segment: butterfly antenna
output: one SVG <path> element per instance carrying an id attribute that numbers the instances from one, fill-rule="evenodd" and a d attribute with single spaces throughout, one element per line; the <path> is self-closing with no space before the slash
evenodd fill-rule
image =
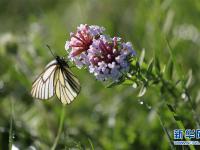
<path id="1" fill-rule="evenodd" d="M 56 58 L 55 54 L 53 53 L 49 45 L 46 45 L 47 47 L 50 51 L 52 55 Z"/>

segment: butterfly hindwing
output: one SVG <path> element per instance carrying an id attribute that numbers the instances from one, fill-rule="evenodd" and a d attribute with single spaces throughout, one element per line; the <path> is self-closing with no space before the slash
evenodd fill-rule
<path id="1" fill-rule="evenodd" d="M 55 87 L 55 92 L 57 96 L 61 101 L 63 104 L 67 104 L 71 103 L 78 94 L 80 91 L 80 85 L 77 78 L 72 74 L 68 67 L 64 67 L 58 70 L 57 69 L 55 80 L 54 79 Z"/>
<path id="2" fill-rule="evenodd" d="M 65 75 L 65 80 L 67 80 L 69 84 L 72 88 L 77 94 L 79 93 L 81 88 L 80 85 L 80 84 L 76 76 L 74 76 L 74 75 L 69 68 L 65 67 L 65 70 L 62 72 L 65 72 L 66 77 Z"/>

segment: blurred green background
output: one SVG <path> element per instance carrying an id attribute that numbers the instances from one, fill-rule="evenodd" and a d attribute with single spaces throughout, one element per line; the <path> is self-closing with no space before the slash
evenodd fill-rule
<path id="1" fill-rule="evenodd" d="M 13 132 L 12 138 L 14 146 L 20 149 L 50 149 L 54 143 L 58 128 L 62 107 L 62 105 L 56 97 L 45 101 L 41 101 L 33 99 L 30 94 L 31 86 L 32 82 L 48 62 L 53 59 L 45 45 L 49 44 L 56 54 L 63 56 L 67 54 L 64 48 L 65 41 L 69 39 L 69 33 L 74 32 L 79 24 L 93 24 L 106 27 L 106 34 L 123 37 L 127 41 L 131 41 L 139 55 L 142 49 L 146 50 L 145 60 L 148 61 L 157 53 L 163 67 L 167 63 L 170 55 L 168 46 L 165 39 L 167 38 L 171 44 L 177 63 L 182 66 L 183 73 L 186 77 L 190 69 L 193 74 L 192 82 L 189 89 L 193 101 L 196 107 L 195 113 L 199 117 L 200 89 L 200 76 L 199 72 L 200 66 L 200 0 L 194 0 L 92 0 L 18 0 L 0 0 L 0 43 L 0 145 L 1 149 L 8 149 L 9 133 L 12 118 Z M 169 141 L 162 127 L 158 116 L 156 112 L 160 114 L 162 122 L 169 132 L 173 139 L 173 129 L 178 128 L 169 111 L 163 102 L 170 97 L 162 97 L 158 87 L 150 88 L 142 99 L 137 97 L 138 90 L 128 86 L 119 86 L 112 88 L 105 88 L 105 85 L 99 82 L 84 69 L 73 68 L 73 72 L 77 75 L 80 80 L 82 87 L 82 91 L 75 101 L 71 104 L 66 106 L 66 114 L 63 131 L 57 145 L 57 149 L 91 149 L 90 140 L 95 149 L 170 149 Z M 177 110 L 184 119 L 184 124 L 186 128 L 198 128 L 190 107 L 188 107 L 189 103 L 181 98 L 171 102 L 178 104 Z M 147 103 L 152 109 L 147 109 L 141 101 Z M 179 78 L 175 69 L 174 80 Z"/>

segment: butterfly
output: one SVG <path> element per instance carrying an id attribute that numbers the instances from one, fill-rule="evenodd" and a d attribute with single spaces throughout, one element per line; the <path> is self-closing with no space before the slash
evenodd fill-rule
<path id="1" fill-rule="evenodd" d="M 75 75 L 72 73 L 65 59 L 58 56 L 56 56 L 55 59 L 48 63 L 44 70 L 36 79 L 33 83 L 31 93 L 32 97 L 39 99 L 48 99 L 55 95 L 56 93 L 56 95 L 60 101 L 64 104 L 70 104 L 77 96 L 80 93 L 81 87 L 79 82 Z"/>

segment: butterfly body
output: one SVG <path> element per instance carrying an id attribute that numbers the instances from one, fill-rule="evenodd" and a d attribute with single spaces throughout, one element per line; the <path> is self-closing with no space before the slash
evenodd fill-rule
<path id="1" fill-rule="evenodd" d="M 58 56 L 56 56 L 56 60 L 58 64 L 59 64 L 61 68 L 66 66 L 67 67 L 69 68 L 69 66 L 65 60 L 65 59 Z"/>
<path id="2" fill-rule="evenodd" d="M 31 93 L 34 98 L 41 99 L 48 99 L 55 95 L 57 96 L 60 101 L 64 104 L 68 104 L 72 102 L 79 93 L 81 88 L 78 80 L 71 71 L 65 59 L 58 56 L 56 56 L 55 60 L 51 61 L 45 68 L 45 69 L 36 79 L 33 83 Z"/>

